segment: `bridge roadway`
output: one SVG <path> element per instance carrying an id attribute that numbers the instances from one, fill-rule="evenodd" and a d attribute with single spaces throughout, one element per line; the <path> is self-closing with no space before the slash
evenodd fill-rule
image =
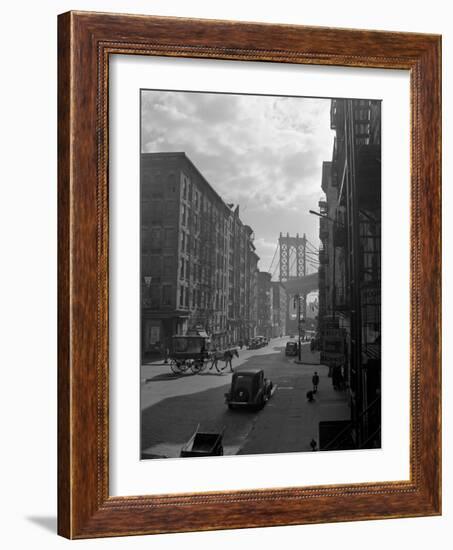
<path id="1" fill-rule="evenodd" d="M 292 278 L 282 283 L 290 295 L 299 294 L 307 294 L 313 291 L 318 290 L 319 286 L 318 279 L 318 272 L 316 272 L 305 276 L 297 278 Z"/>
<path id="2" fill-rule="evenodd" d="M 322 420 L 350 418 L 346 395 L 341 392 L 334 391 L 327 375 L 327 367 L 313 364 L 297 365 L 292 357 L 284 357 L 284 347 L 288 338 L 272 339 L 269 345 L 258 350 L 241 350 L 239 359 L 234 359 L 233 367 L 240 370 L 249 367 L 262 367 L 267 377 L 277 384 L 277 391 L 262 411 L 229 410 L 224 402 L 224 393 L 229 389 L 232 373 L 218 374 L 212 370 L 197 374 L 172 375 L 168 366 L 161 363 L 143 365 L 141 369 L 141 380 L 142 458 L 178 458 L 181 447 L 189 439 L 199 422 L 201 430 L 218 432 L 225 426 L 224 443 L 224 454 L 251 454 L 302 451 L 311 451 L 309 444 L 312 438 L 318 439 L 318 422 Z M 306 399 L 306 393 L 311 387 L 311 377 L 316 369 L 321 379 L 316 402 L 310 405 Z M 308 363 L 319 362 L 318 354 L 310 352 L 308 344 L 303 347 L 302 359 Z"/>

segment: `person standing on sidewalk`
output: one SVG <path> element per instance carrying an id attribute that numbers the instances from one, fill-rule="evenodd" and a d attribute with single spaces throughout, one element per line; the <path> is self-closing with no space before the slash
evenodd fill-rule
<path id="1" fill-rule="evenodd" d="M 316 393 L 317 393 L 319 382 L 319 376 L 317 372 L 315 371 L 313 376 L 312 378 L 313 388 L 313 392 Z"/>

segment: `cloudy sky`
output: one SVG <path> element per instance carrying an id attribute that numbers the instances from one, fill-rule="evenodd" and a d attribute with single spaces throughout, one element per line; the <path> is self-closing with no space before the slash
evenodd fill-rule
<path id="1" fill-rule="evenodd" d="M 261 270 L 269 270 L 280 232 L 305 235 L 317 247 L 319 219 L 308 213 L 309 209 L 318 210 L 318 202 L 323 195 L 320 185 L 322 161 L 331 159 L 334 132 L 330 129 L 330 100 L 324 99 L 161 91 L 142 91 L 142 152 L 185 152 L 201 173 L 227 203 L 240 204 L 240 218 L 254 229 Z"/>

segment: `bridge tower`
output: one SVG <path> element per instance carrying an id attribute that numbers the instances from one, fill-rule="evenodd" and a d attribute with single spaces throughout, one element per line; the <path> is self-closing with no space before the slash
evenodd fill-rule
<path id="1" fill-rule="evenodd" d="M 284 237 L 281 232 L 279 238 L 280 262 L 280 269 L 279 280 L 283 282 L 287 281 L 293 278 L 299 278 L 306 275 L 306 237 L 305 233 L 301 238 L 298 233 L 294 238 L 288 234 Z M 292 251 L 295 255 L 295 264 L 296 270 L 294 274 L 291 274 L 290 256 Z"/>
<path id="2" fill-rule="evenodd" d="M 280 265 L 279 281 L 284 282 L 303 277 L 307 274 L 306 249 L 307 240 L 305 233 L 301 238 L 298 233 L 294 238 L 287 233 L 285 237 L 281 232 L 279 237 Z M 292 303 L 293 297 L 287 291 L 287 327 L 295 323 L 291 319 L 290 312 L 292 308 Z M 305 321 L 307 312 L 307 294 L 299 295 L 299 299 L 302 305 L 301 309 L 303 318 Z M 290 263 L 291 253 L 293 253 L 294 262 Z M 295 274 L 292 268 L 295 262 Z M 297 320 L 297 326 L 299 324 Z"/>

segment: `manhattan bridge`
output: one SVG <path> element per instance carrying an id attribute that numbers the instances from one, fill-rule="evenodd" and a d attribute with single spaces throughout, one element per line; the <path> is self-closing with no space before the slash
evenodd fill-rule
<path id="1" fill-rule="evenodd" d="M 288 298 L 296 298 L 301 300 L 301 315 L 306 320 L 307 308 L 307 295 L 312 292 L 318 290 L 318 265 L 319 267 L 318 249 L 307 239 L 304 233 L 302 237 L 296 234 L 296 236 L 284 235 L 280 233 L 271 264 L 268 270 L 271 274 L 273 279 L 278 274 L 279 280 L 285 288 L 287 292 Z"/>

